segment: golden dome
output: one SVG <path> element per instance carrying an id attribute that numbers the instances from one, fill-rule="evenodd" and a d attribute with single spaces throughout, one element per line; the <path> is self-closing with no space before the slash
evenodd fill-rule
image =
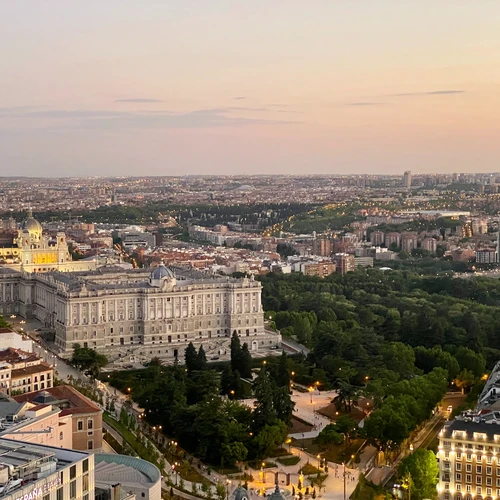
<path id="1" fill-rule="evenodd" d="M 37 235 L 39 238 L 42 234 L 42 227 L 40 223 L 33 217 L 31 209 L 28 210 L 27 218 L 23 221 L 22 226 L 22 230 L 28 231 L 31 235 Z"/>

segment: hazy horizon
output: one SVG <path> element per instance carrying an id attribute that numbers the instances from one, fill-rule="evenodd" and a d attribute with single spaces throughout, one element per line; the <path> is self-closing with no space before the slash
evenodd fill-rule
<path id="1" fill-rule="evenodd" d="M 0 177 L 49 177 L 318 174 L 401 175 L 408 169 L 414 173 L 493 172 L 500 170 L 500 1 L 363 0 L 341 1 L 257 0 L 247 3 L 224 0 L 171 0 L 167 1 L 105 0 L 35 2 L 22 0 L 0 3 Z"/>

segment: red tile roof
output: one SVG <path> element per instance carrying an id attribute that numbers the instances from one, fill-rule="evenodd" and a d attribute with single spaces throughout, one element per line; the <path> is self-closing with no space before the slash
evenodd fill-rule
<path id="1" fill-rule="evenodd" d="M 25 368 L 20 368 L 12 370 L 11 375 L 11 379 L 16 379 L 21 377 L 49 371 L 53 371 L 53 367 L 47 363 L 41 362 L 38 364 L 32 365 Z"/>
<path id="2" fill-rule="evenodd" d="M 32 401 L 42 392 L 47 392 L 58 400 L 51 404 L 58 406 L 58 402 L 67 401 L 69 404 L 69 408 L 62 409 L 60 416 L 70 415 L 73 414 L 101 412 L 101 409 L 96 404 L 69 385 L 61 385 L 30 393 L 13 396 L 13 399 L 19 402 Z"/>

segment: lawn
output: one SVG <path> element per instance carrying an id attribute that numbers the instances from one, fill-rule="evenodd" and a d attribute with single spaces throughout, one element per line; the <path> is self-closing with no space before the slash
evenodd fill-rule
<path id="1" fill-rule="evenodd" d="M 306 439 L 302 440 L 294 440 L 294 446 L 304 450 L 315 456 L 318 454 L 327 459 L 328 461 L 340 464 L 344 462 L 348 462 L 351 458 L 351 456 L 356 454 L 364 441 L 363 439 L 357 439 L 353 440 L 346 450 L 344 444 L 336 445 L 324 450 L 314 443 L 314 439 Z"/>
<path id="2" fill-rule="evenodd" d="M 142 458 L 153 463 L 160 468 L 158 462 L 152 458 L 150 452 L 144 445 L 140 443 L 137 437 L 125 426 L 120 422 L 111 417 L 108 412 L 103 412 L 103 420 L 120 434 L 126 443 Z M 192 467 L 186 460 L 180 461 L 180 465 L 178 469 L 180 477 L 191 482 L 201 482 L 205 479 L 201 474 Z"/>
<path id="3" fill-rule="evenodd" d="M 300 471 L 304 476 L 315 475 L 321 472 L 318 468 L 313 465 L 309 463 L 306 463 L 301 469 Z"/>
<path id="4" fill-rule="evenodd" d="M 303 421 L 296 418 L 297 417 L 292 417 L 291 426 L 289 430 L 289 434 L 308 432 L 312 430 L 312 425 L 309 424 Z"/>
<path id="5" fill-rule="evenodd" d="M 276 467 L 276 463 L 271 461 L 265 461 L 263 462 L 258 460 L 254 460 L 249 462 L 248 461 L 248 465 L 255 470 L 259 470 L 262 468 L 266 469 L 268 468 L 272 468 Z"/>
<path id="6" fill-rule="evenodd" d="M 393 497 L 382 487 L 373 485 L 373 484 L 365 480 L 363 474 L 361 474 L 360 479 L 355 489 L 351 495 L 349 499 L 356 500 L 383 500 L 390 499 Z"/>
<path id="7" fill-rule="evenodd" d="M 286 457 L 281 457 L 277 459 L 278 462 L 285 466 L 291 466 L 296 465 L 299 461 L 300 463 L 300 457 L 296 456 L 288 456 Z"/>
<path id="8" fill-rule="evenodd" d="M 365 417 L 365 413 L 358 408 L 353 406 L 351 412 L 346 412 L 343 410 L 337 410 L 336 406 L 332 402 L 330 404 L 318 410 L 318 413 L 327 417 L 334 421 L 340 416 L 345 415 L 349 416 L 359 423 Z"/>

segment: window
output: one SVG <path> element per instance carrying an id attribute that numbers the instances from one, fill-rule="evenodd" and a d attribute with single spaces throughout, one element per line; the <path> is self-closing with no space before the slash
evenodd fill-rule
<path id="1" fill-rule="evenodd" d="M 87 449 L 90 450 L 94 449 L 93 448 L 93 440 L 89 440 L 88 443 Z"/>
<path id="2" fill-rule="evenodd" d="M 486 467 L 486 473 L 487 475 L 491 475 L 492 473 L 492 467 L 488 467 L 490 466 Z"/>
<path id="3" fill-rule="evenodd" d="M 78 420 L 77 425 L 77 429 L 78 431 L 82 431 L 83 429 L 83 420 Z"/>
<path id="4" fill-rule="evenodd" d="M 472 481 L 472 475 L 468 474 L 466 476 L 466 481 L 467 483 L 471 483 Z"/>
<path id="5" fill-rule="evenodd" d="M 461 473 L 457 473 L 456 476 L 456 481 L 461 481 Z"/>
<path id="6" fill-rule="evenodd" d="M 93 429 L 93 419 L 91 418 L 90 417 L 87 421 L 87 427 L 89 430 Z"/>
<path id="7" fill-rule="evenodd" d="M 57 491 L 56 500 L 64 500 L 63 489 L 63 487 L 61 487 L 57 489 Z"/>
<path id="8" fill-rule="evenodd" d="M 82 478 L 82 490 L 84 491 L 88 491 L 89 489 L 89 476 L 88 474 L 84 474 Z"/>
<path id="9" fill-rule="evenodd" d="M 89 468 L 88 470 L 88 459 L 85 459 L 82 463 L 82 472 L 84 473 L 88 472 Z"/>
<path id="10" fill-rule="evenodd" d="M 477 474 L 481 474 L 482 472 L 482 467 L 481 465 L 477 465 L 476 468 L 476 472 Z"/>
<path id="11" fill-rule="evenodd" d="M 456 462 L 456 469 L 457 471 L 461 471 L 462 469 L 462 464 L 460 462 Z"/>
<path id="12" fill-rule="evenodd" d="M 476 484 L 480 485 L 481 483 L 482 485 L 482 476 L 476 476 Z"/>
<path id="13" fill-rule="evenodd" d="M 75 479 L 76 477 L 76 465 L 74 465 L 70 467 L 70 479 Z"/>
<path id="14" fill-rule="evenodd" d="M 43 500 L 50 500 L 50 495 L 45 495 L 44 497 L 43 495 Z"/>
<path id="15" fill-rule="evenodd" d="M 63 438 L 63 432 L 60 432 L 59 434 L 59 438 L 62 442 Z"/>
<path id="16" fill-rule="evenodd" d="M 76 480 L 70 482 L 70 498 L 76 498 Z"/>
<path id="17" fill-rule="evenodd" d="M 466 472 L 472 472 L 472 465 L 470 464 L 466 464 Z"/>

